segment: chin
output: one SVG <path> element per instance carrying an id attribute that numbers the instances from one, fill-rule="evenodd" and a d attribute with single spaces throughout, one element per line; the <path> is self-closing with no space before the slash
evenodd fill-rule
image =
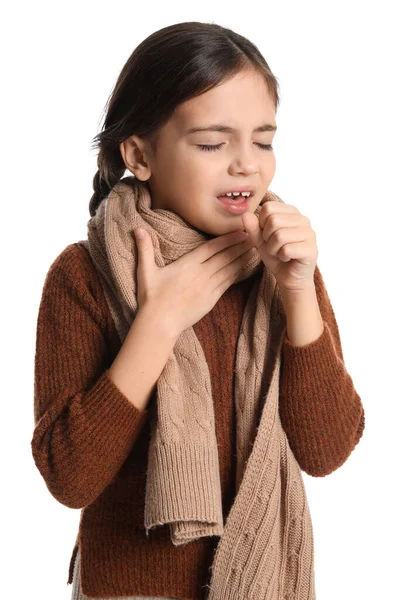
<path id="1" fill-rule="evenodd" d="M 229 234 L 238 231 L 245 231 L 244 225 L 243 224 L 241 220 L 235 225 L 237 226 L 230 226 L 221 227 L 218 231 L 214 232 L 208 232 L 204 235 L 207 235 L 211 240 L 211 238 Z"/>

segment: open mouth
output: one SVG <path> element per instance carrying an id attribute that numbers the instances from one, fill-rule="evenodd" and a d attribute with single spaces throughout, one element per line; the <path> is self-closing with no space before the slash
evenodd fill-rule
<path id="1" fill-rule="evenodd" d="M 236 195 L 231 194 L 230 192 L 228 196 L 226 193 L 218 196 L 216 197 L 220 200 L 224 200 L 237 204 L 243 203 L 244 201 L 248 200 L 254 195 L 254 191 L 248 191 L 250 192 L 244 195 L 240 193 Z"/>
<path id="2" fill-rule="evenodd" d="M 241 214 L 247 211 L 249 205 L 251 200 L 251 196 L 247 197 L 247 198 L 242 196 L 231 198 L 224 195 L 222 196 L 218 196 L 217 199 L 219 203 L 224 209 L 227 212 L 231 214 Z"/>

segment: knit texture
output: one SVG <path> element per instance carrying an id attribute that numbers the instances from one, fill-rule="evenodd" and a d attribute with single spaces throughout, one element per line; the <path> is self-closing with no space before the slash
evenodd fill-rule
<path id="1" fill-rule="evenodd" d="M 204 536 L 221 535 L 224 530 L 213 404 L 209 371 L 203 351 L 193 328 L 189 327 L 182 332 L 157 382 L 157 410 L 152 421 L 153 425 L 152 438 L 149 451 L 145 508 L 145 525 L 147 530 L 166 523 L 170 524 L 172 544 L 179 545 Z M 88 224 L 88 240 L 84 242 L 99 273 L 111 313 L 122 343 L 138 310 L 136 278 L 138 255 L 133 233 L 134 227 L 145 226 L 152 238 L 156 265 L 163 267 L 196 248 L 206 240 L 206 236 L 188 224 L 174 212 L 163 210 L 152 210 L 149 190 L 134 178 L 126 177 L 110 192 Z M 256 417 L 260 412 L 265 393 L 261 394 L 262 376 L 266 374 L 268 354 L 280 352 L 273 346 L 270 325 L 278 319 L 273 303 L 278 290 L 275 279 L 265 270 L 261 281 L 255 285 L 246 306 L 239 338 L 235 366 L 236 373 L 237 483 L 238 490 L 255 435 Z M 235 281 L 240 281 L 252 275 L 262 265 L 260 255 L 250 258 Z M 279 332 L 275 334 L 274 343 L 283 331 L 285 319 L 281 319 Z M 274 199 L 268 191 L 269 200 Z M 258 205 L 256 215 L 261 211 Z"/>
<path id="2" fill-rule="evenodd" d="M 46 279 L 39 311 L 35 365 L 35 426 L 32 449 L 35 461 L 52 494 L 64 505 L 83 509 L 77 542 L 71 561 L 69 583 L 78 542 L 82 552 L 82 585 L 84 594 L 90 597 L 148 595 L 199 598 L 206 592 L 209 572 L 218 538 L 205 537 L 180 547 L 173 547 L 163 526 L 151 531 L 148 540 L 143 531 L 144 494 L 149 435 L 148 411 L 139 411 L 117 389 L 107 375 L 107 369 L 118 351 L 120 342 L 99 281 L 85 250 L 78 244 L 67 248 L 52 266 Z M 325 329 L 320 338 L 308 346 L 297 348 L 284 338 L 280 393 L 280 416 L 291 447 L 283 448 L 286 457 L 292 447 L 299 466 L 312 475 L 325 476 L 344 462 L 361 436 L 364 425 L 363 407 L 344 366 L 336 322 L 320 274 L 316 269 L 316 286 Z M 224 519 L 228 515 L 235 497 L 235 440 L 233 391 L 234 353 L 245 303 L 254 282 L 250 279 L 231 286 L 210 313 L 194 327 L 207 359 L 212 383 Z M 259 569 L 274 571 L 270 553 L 257 557 L 256 570 L 241 577 L 239 564 L 225 564 L 225 576 L 238 587 L 236 598 L 264 597 L 257 586 Z M 255 530 L 244 530 L 237 556 L 250 552 L 257 556 Z M 258 515 L 257 503 L 261 504 L 268 473 L 266 468 L 264 478 L 255 489 L 253 513 Z M 290 579 L 301 583 L 301 574 L 288 558 L 283 572 L 292 572 Z M 295 524 L 303 507 L 296 504 L 291 509 L 291 523 Z M 302 546 L 300 541 L 292 537 L 288 556 Z M 288 597 L 283 578 L 278 598 Z M 267 527 L 269 514 L 262 515 L 261 528 Z M 241 581 L 249 587 L 240 592 Z"/>
<path id="3" fill-rule="evenodd" d="M 209 369 L 200 343 L 191 326 L 182 331 L 157 382 L 157 399 L 151 421 L 152 428 L 147 472 L 144 522 L 146 530 L 169 523 L 172 543 L 177 546 L 205 536 L 222 535 L 211 567 L 212 575 L 208 596 L 209 600 L 267 596 L 277 599 L 280 589 L 293 593 L 298 600 L 314 600 L 314 572 L 313 533 L 309 509 L 298 463 L 290 449 L 280 421 L 278 408 L 281 344 L 285 327 L 285 316 L 276 281 L 270 271 L 264 268 L 261 279 L 254 284 L 245 307 L 238 340 L 235 363 L 236 463 L 236 497 L 224 527 L 215 424 Z M 113 188 L 88 223 L 88 239 L 85 243 L 101 279 L 111 313 L 122 342 L 128 333 L 138 309 L 136 281 L 138 254 L 133 232 L 135 227 L 146 226 L 152 238 L 156 265 L 163 267 L 201 246 L 208 238 L 171 210 L 152 210 L 149 189 L 133 177 L 126 177 Z M 263 263 L 257 253 L 242 269 L 235 282 L 252 275 Z M 254 212 L 258 216 L 265 201 L 281 201 L 269 190 Z M 244 539 L 244 532 L 252 532 L 254 539 Z M 296 554 L 289 563 L 289 554 L 295 545 Z M 299 581 L 298 572 L 305 573 Z"/>
<path id="4" fill-rule="evenodd" d="M 80 587 L 80 553 L 78 548 L 76 556 L 74 567 L 73 578 L 73 587 L 72 589 L 71 600 L 88 600 L 88 597 L 82 594 Z M 125 596 L 118 596 L 113 600 L 144 600 L 142 599 L 151 600 L 180 600 L 171 596 L 160 596 L 156 597 L 154 596 L 150 597 L 146 596 L 131 596 L 129 599 Z"/>

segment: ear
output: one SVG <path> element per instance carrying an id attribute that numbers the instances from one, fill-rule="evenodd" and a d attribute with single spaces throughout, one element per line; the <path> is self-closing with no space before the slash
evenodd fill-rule
<path id="1" fill-rule="evenodd" d="M 138 179 L 142 181 L 145 181 L 151 177 L 151 168 L 148 159 L 144 141 L 139 137 L 134 135 L 126 139 L 120 143 L 120 152 L 127 169 Z"/>

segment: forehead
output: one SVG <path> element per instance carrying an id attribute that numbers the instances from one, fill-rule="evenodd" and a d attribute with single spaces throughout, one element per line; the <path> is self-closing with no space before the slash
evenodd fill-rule
<path id="1" fill-rule="evenodd" d="M 223 122 L 234 127 L 247 126 L 251 127 L 254 122 L 264 122 L 275 123 L 275 107 L 264 78 L 260 73 L 252 72 L 240 72 L 228 80 L 200 95 L 184 102 L 177 106 L 172 117 L 173 125 L 182 133 L 190 127 L 205 125 L 212 122 L 218 123 Z"/>

